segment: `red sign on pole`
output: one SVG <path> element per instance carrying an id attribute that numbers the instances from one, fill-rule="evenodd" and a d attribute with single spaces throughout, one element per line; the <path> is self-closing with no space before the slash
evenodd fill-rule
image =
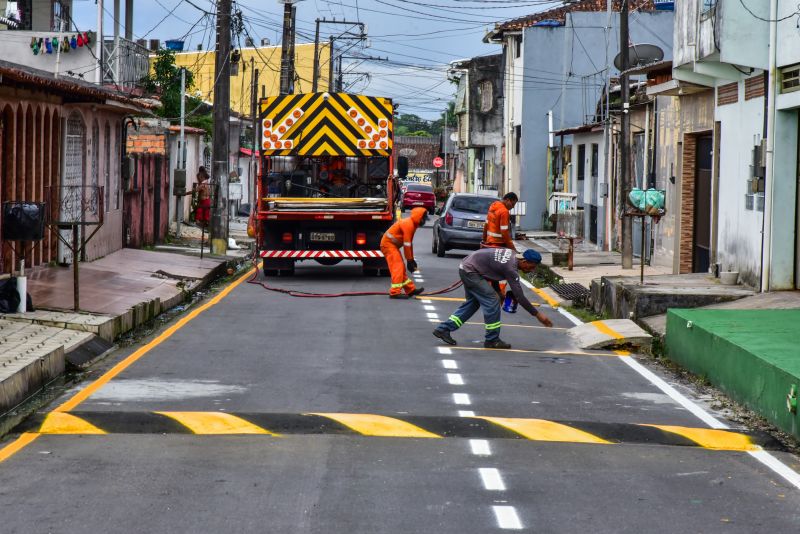
<path id="1" fill-rule="evenodd" d="M 443 158 L 439 157 L 437 157 L 433 159 L 433 166 L 437 168 L 439 168 L 443 166 L 444 164 Z"/>

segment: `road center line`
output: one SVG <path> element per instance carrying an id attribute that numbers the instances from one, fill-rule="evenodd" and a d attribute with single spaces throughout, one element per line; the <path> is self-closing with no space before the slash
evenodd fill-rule
<path id="1" fill-rule="evenodd" d="M 442 366 L 446 369 L 458 369 L 458 365 L 456 361 L 451 359 L 446 359 L 442 360 Z"/>
<path id="2" fill-rule="evenodd" d="M 489 491 L 505 491 L 506 487 L 498 469 L 494 468 L 479 468 L 478 471 L 485 489 Z"/>
<path id="3" fill-rule="evenodd" d="M 464 381 L 462 375 L 457 373 L 447 373 L 447 377 L 448 381 L 451 385 L 464 385 Z"/>
<path id="4" fill-rule="evenodd" d="M 430 305 L 424 305 L 424 309 L 427 311 L 431 311 L 432 312 L 436 310 L 436 309 L 434 306 Z"/>
<path id="5" fill-rule="evenodd" d="M 471 401 L 469 395 L 465 393 L 454 393 L 453 396 L 454 403 L 460 405 L 471 405 Z"/>
<path id="6" fill-rule="evenodd" d="M 520 520 L 517 514 L 516 509 L 512 506 L 502 506 L 494 505 L 493 509 L 499 528 L 511 530 L 520 530 L 523 528 Z"/>
<path id="7" fill-rule="evenodd" d="M 472 417 L 476 416 L 474 411 L 464 410 L 459 410 L 458 413 L 459 417 Z"/>
<path id="8" fill-rule="evenodd" d="M 479 456 L 491 456 L 491 451 L 490 446 L 488 440 L 480 439 L 470 439 L 469 441 L 472 453 L 473 454 Z"/>
<path id="9" fill-rule="evenodd" d="M 434 319 L 439 320 L 439 318 L 438 314 L 429 312 L 429 313 L 426 314 L 429 319 Z"/>
<path id="10" fill-rule="evenodd" d="M 450 355 L 452 354 L 452 350 L 450 348 L 441 346 L 436 348 L 440 354 L 446 355 Z"/>

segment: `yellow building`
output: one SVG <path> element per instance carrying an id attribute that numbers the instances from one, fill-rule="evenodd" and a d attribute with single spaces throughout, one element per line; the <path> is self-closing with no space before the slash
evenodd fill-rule
<path id="1" fill-rule="evenodd" d="M 280 80 L 281 46 L 268 47 L 245 48 L 239 49 L 241 57 L 238 63 L 238 68 L 232 65 L 230 88 L 232 110 L 246 116 L 250 115 L 252 68 L 259 69 L 258 98 L 279 95 Z M 213 102 L 215 51 L 210 51 L 179 52 L 175 56 L 176 67 L 185 67 L 194 74 L 194 85 L 190 91 L 203 100 Z M 294 88 L 294 93 L 307 93 L 312 92 L 314 44 L 299 44 L 295 46 L 295 64 L 296 78 Z M 329 45 L 321 43 L 319 47 L 320 64 L 319 91 L 327 90 L 329 75 Z"/>

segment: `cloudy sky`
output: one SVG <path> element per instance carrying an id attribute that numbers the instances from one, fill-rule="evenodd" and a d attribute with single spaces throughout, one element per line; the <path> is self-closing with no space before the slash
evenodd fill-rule
<path id="1" fill-rule="evenodd" d="M 364 22 L 367 26 L 368 41 L 362 45 L 355 41 L 340 41 L 341 47 L 353 46 L 345 55 L 352 56 L 388 58 L 388 61 L 346 59 L 344 71 L 355 73 L 344 77 L 349 91 L 392 97 L 404 113 L 415 113 L 427 118 L 437 118 L 453 96 L 454 88 L 446 79 L 447 64 L 453 60 L 499 52 L 499 46 L 482 43 L 483 34 L 497 22 L 543 10 L 559 3 L 546 0 L 303 0 L 297 3 L 297 43 L 314 41 L 314 19 L 321 18 Z M 135 38 L 184 39 L 188 50 L 202 43 L 205 50 L 214 47 L 214 2 L 210 0 L 135 0 L 134 32 Z M 234 0 L 234 9 L 239 8 L 243 15 L 245 31 L 240 39 L 250 36 L 257 42 L 266 37 L 273 44 L 280 44 L 283 6 L 276 0 Z M 80 30 L 96 28 L 97 9 L 94 0 L 74 0 L 74 20 Z M 111 33 L 113 21 L 113 0 L 105 0 L 105 34 Z M 331 31 L 335 35 L 356 29 L 346 26 L 328 26 L 321 34 L 325 40 Z M 369 79 L 358 73 L 369 73 Z"/>

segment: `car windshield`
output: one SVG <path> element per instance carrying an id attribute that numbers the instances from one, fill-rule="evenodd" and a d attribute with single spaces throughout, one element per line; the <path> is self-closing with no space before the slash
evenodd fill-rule
<path id="1" fill-rule="evenodd" d="M 451 207 L 455 210 L 477 213 L 487 213 L 491 204 L 497 200 L 496 198 L 486 197 L 464 196 L 462 197 L 454 197 Z"/>
<path id="2" fill-rule="evenodd" d="M 425 192 L 432 193 L 433 191 L 432 187 L 428 185 L 414 184 L 408 184 L 407 189 L 409 191 Z"/>

